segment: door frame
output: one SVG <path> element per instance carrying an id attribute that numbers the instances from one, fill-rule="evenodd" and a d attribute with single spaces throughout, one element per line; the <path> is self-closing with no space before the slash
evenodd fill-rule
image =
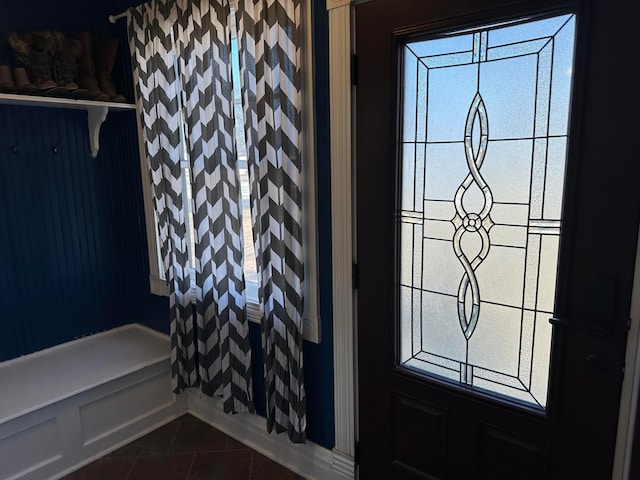
<path id="1" fill-rule="evenodd" d="M 629 479 L 633 448 L 633 444 L 640 391 L 640 265 L 640 243 L 637 244 L 631 305 L 629 317 L 630 324 L 627 341 L 627 349 L 625 355 L 625 374 L 622 387 L 613 471 L 612 480 L 625 480 Z"/>
<path id="2" fill-rule="evenodd" d="M 352 56 L 355 51 L 355 36 L 354 25 L 355 5 L 372 0 L 326 0 L 329 19 L 329 63 L 330 107 L 332 219 L 332 265 L 335 435 L 334 453 L 344 460 L 344 471 L 354 471 L 358 425 L 357 339 L 356 292 L 353 288 L 353 276 L 352 265 L 358 261 L 355 249 L 355 196 L 353 191 L 355 162 L 353 109 L 354 93 L 351 78 Z M 626 372 L 622 387 L 612 480 L 627 480 L 631 461 L 636 413 L 640 392 L 640 243 L 636 251 L 635 268 L 630 316 L 631 322 L 626 351 Z M 339 204 L 351 208 L 338 208 Z"/>

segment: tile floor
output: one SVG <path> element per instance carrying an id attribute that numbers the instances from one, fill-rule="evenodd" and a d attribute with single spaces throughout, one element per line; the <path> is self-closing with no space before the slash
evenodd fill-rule
<path id="1" fill-rule="evenodd" d="M 196 418 L 187 414 L 65 477 L 64 480 L 259 480 L 302 480 L 299 476 Z"/>

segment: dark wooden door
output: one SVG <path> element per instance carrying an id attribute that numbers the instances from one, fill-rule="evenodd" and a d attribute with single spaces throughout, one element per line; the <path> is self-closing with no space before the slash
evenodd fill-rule
<path id="1" fill-rule="evenodd" d="M 355 118 L 358 288 L 357 292 L 360 479 L 611 479 L 627 334 L 640 202 L 637 126 L 640 109 L 637 78 L 632 72 L 638 52 L 636 35 L 640 2 L 595 0 L 590 2 L 374 0 L 355 7 L 357 77 Z"/>

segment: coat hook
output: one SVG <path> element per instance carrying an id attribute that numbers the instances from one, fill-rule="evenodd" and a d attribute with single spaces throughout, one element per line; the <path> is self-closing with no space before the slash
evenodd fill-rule
<path id="1" fill-rule="evenodd" d="M 60 150 L 59 146 L 59 142 L 56 143 L 56 144 L 52 146 L 52 150 L 54 154 L 58 154 Z"/>
<path id="2" fill-rule="evenodd" d="M 16 143 L 12 145 L 11 150 L 13 154 L 17 154 L 18 152 L 18 144 Z"/>

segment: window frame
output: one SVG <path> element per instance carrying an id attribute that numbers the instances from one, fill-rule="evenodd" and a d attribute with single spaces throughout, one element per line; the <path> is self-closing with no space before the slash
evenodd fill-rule
<path id="1" fill-rule="evenodd" d="M 311 0 L 303 0 L 301 4 L 302 32 L 302 40 L 301 51 L 303 59 L 302 78 L 302 113 L 303 203 L 303 240 L 305 264 L 305 281 L 303 325 L 303 336 L 305 340 L 318 344 L 321 340 L 318 293 L 317 226 L 316 171 L 315 142 L 314 87 L 313 83 L 315 63 L 313 53 L 312 10 Z M 149 278 L 150 292 L 155 295 L 168 297 L 170 293 L 169 288 L 164 278 L 159 250 L 157 223 L 153 203 L 153 192 L 149 176 L 144 136 L 139 111 L 137 117 L 140 163 L 148 255 L 150 271 Z M 261 323 L 260 307 L 257 302 L 247 299 L 246 306 L 248 320 L 254 323 Z"/>

